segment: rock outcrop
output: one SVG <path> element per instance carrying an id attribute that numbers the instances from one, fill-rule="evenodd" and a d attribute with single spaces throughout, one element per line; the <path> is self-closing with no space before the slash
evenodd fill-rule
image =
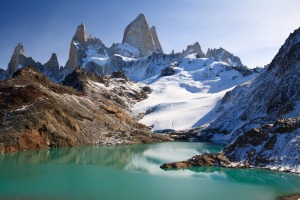
<path id="1" fill-rule="evenodd" d="M 15 48 L 10 61 L 8 65 L 7 72 L 8 75 L 10 76 L 19 69 L 25 66 L 26 64 L 26 56 L 25 51 L 23 45 L 24 44 L 19 43 Z"/>
<path id="2" fill-rule="evenodd" d="M 86 28 L 84 24 L 85 23 L 81 23 L 77 28 L 76 32 L 73 38 L 73 40 L 77 41 L 78 42 L 85 42 L 87 41 Z"/>
<path id="3" fill-rule="evenodd" d="M 81 47 L 80 42 L 82 43 L 87 42 L 84 40 L 85 36 L 83 36 L 87 33 L 82 33 L 82 31 L 85 31 L 85 27 L 84 24 L 80 24 L 82 25 L 79 25 L 73 38 L 70 45 L 69 56 L 69 58 L 67 62 L 65 67 L 68 73 L 72 72 L 77 66 L 81 66 L 83 57 L 85 54 L 86 53 L 84 49 Z M 77 40 L 78 39 L 80 40 Z"/>
<path id="4" fill-rule="evenodd" d="M 233 54 L 222 48 L 218 48 L 220 49 L 208 49 L 207 54 L 206 52 L 206 57 L 209 58 L 213 57 L 216 61 L 225 62 L 229 64 L 229 65 L 236 66 L 243 66 L 243 65 L 239 57 L 233 55 Z"/>
<path id="5" fill-rule="evenodd" d="M 87 39 L 86 32 L 86 28 L 84 24 L 83 23 L 78 26 L 75 34 L 71 41 L 69 54 L 69 58 L 65 66 L 65 74 L 69 74 L 70 73 L 78 66 L 82 66 L 84 57 L 87 57 L 87 54 L 88 50 L 91 50 L 100 56 L 105 54 L 105 52 L 107 49 L 100 39 L 91 37 Z"/>
<path id="6" fill-rule="evenodd" d="M 188 45 L 186 50 L 183 50 L 181 54 L 182 57 L 184 57 L 191 54 L 196 54 L 196 57 L 201 58 L 205 57 L 205 55 L 202 50 L 200 45 L 197 41 L 196 43 L 192 45 Z"/>
<path id="7" fill-rule="evenodd" d="M 41 67 L 40 71 L 41 71 L 52 80 L 56 82 L 58 82 L 63 79 L 63 74 L 62 69 L 60 69 L 59 63 L 57 57 L 58 56 L 54 53 L 52 53 L 51 57 L 48 62 L 47 62 Z"/>
<path id="8" fill-rule="evenodd" d="M 58 71 L 59 69 L 59 63 L 57 57 L 58 56 L 54 53 L 53 52 L 48 62 L 47 62 L 43 65 L 49 69 L 49 70 L 54 71 Z"/>
<path id="9" fill-rule="evenodd" d="M 296 118 L 290 118 L 277 120 L 274 124 L 268 124 L 260 126 L 261 127 L 251 129 L 240 136 L 232 143 L 224 148 L 224 152 L 228 159 L 234 162 L 240 163 L 242 161 L 246 161 L 249 165 L 272 169 L 275 170 L 282 170 L 295 172 L 300 174 L 300 164 L 299 159 L 297 159 L 300 154 L 299 143 L 300 145 L 300 137 L 299 133 L 300 127 L 300 117 Z"/>
<path id="10" fill-rule="evenodd" d="M 14 50 L 13 54 L 7 68 L 6 73 L 7 77 L 11 77 L 14 72 L 21 68 L 31 66 L 35 67 L 40 70 L 41 64 L 42 63 L 36 62 L 30 57 L 26 57 L 26 56 L 23 44 L 22 43 L 18 43 Z"/>
<path id="11" fill-rule="evenodd" d="M 295 194 L 284 196 L 279 197 L 278 200 L 296 200 L 300 199 L 300 193 L 296 194 Z"/>
<path id="12" fill-rule="evenodd" d="M 176 168 L 178 169 L 195 167 L 204 166 L 216 166 L 229 167 L 231 163 L 230 162 L 224 155 L 224 153 L 213 154 L 209 153 L 205 153 L 202 155 L 197 155 L 185 161 L 176 162 L 168 163 L 164 163 L 164 164 L 160 166 L 160 168 L 165 169 L 171 169 Z"/>
<path id="13" fill-rule="evenodd" d="M 150 29 L 146 18 L 143 14 L 139 14 L 137 18 L 128 25 L 125 30 L 122 43 L 126 43 L 130 45 L 135 47 L 141 52 L 142 56 L 147 56 L 157 51 L 158 52 L 162 52 L 162 49 L 158 39 L 157 34 L 155 28 Z"/>
<path id="14" fill-rule="evenodd" d="M 175 74 L 176 72 L 174 68 L 175 67 L 170 66 L 165 68 L 161 71 L 160 77 L 161 75 L 162 77 L 165 76 L 171 76 Z"/>
<path id="15" fill-rule="evenodd" d="M 0 152 L 14 152 L 18 151 L 58 147 L 94 144 L 124 144 L 145 143 L 163 141 L 169 141 L 167 137 L 156 135 L 150 132 L 147 127 L 139 123 L 129 111 L 129 105 L 138 100 L 146 97 L 140 95 L 143 91 L 137 87 L 132 83 L 124 82 L 114 79 L 108 80 L 108 84 L 113 86 L 108 88 L 105 84 L 96 81 L 92 81 L 88 76 L 80 76 L 87 78 L 83 84 L 84 88 L 84 92 L 79 91 L 72 88 L 54 83 L 33 67 L 20 69 L 11 78 L 0 82 Z M 86 73 L 81 70 L 76 73 Z"/>
<path id="16" fill-rule="evenodd" d="M 250 130 L 244 133 L 233 142 L 226 146 L 222 152 L 215 154 L 209 153 L 205 153 L 201 155 L 197 155 L 188 160 L 163 164 L 161 168 L 165 169 L 180 168 L 202 167 L 205 166 L 214 166 L 230 168 L 242 168 L 257 167 L 274 170 L 291 172 L 296 173 L 300 173 L 300 164 L 298 158 L 300 154 L 299 144 L 300 138 L 299 134 L 300 126 L 300 117 L 296 118 L 282 119 L 276 121 L 274 124 L 267 124 Z"/>
<path id="17" fill-rule="evenodd" d="M 153 39 L 155 46 L 156 52 L 160 53 L 164 53 L 158 38 L 155 26 L 152 26 L 150 29 Z"/>

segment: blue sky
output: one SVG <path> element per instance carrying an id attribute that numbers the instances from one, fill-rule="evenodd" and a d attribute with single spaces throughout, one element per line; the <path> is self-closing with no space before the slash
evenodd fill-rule
<path id="1" fill-rule="evenodd" d="M 198 41 L 205 52 L 209 48 L 215 48 L 222 47 L 240 57 L 243 63 L 249 67 L 262 66 L 269 63 L 285 40 L 292 31 L 300 26 L 300 0 L 294 0 L 193 0 L 118 0 L 9 0 L 0 0 L 0 7 L 0 49 L 0 67 L 6 69 L 14 48 L 18 42 L 23 43 L 27 56 L 31 56 L 34 60 L 44 63 L 50 58 L 52 52 L 57 53 L 60 65 L 64 66 L 68 58 L 70 42 L 78 25 L 83 21 L 87 27 L 87 33 L 99 38 L 109 48 L 113 42 L 121 42 L 125 28 L 139 13 L 144 13 L 150 25 L 155 25 L 164 51 L 168 54 L 173 49 L 177 52 L 181 51 L 188 45 Z"/>

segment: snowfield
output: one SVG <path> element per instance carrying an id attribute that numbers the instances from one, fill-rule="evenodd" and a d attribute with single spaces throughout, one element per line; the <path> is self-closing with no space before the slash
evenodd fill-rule
<path id="1" fill-rule="evenodd" d="M 250 80 L 259 74 L 254 74 L 245 77 L 239 72 L 231 68 L 227 63 L 221 62 L 216 62 L 211 58 L 197 58 L 193 55 L 189 55 L 183 59 L 180 63 L 173 63 L 175 74 L 170 76 L 163 76 L 157 75 L 142 81 L 151 87 L 153 91 L 148 98 L 138 103 L 133 108 L 134 114 L 145 113 L 147 114 L 139 121 L 146 125 L 151 126 L 153 131 L 168 129 L 182 130 L 203 125 L 215 119 L 214 109 L 223 96 L 236 85 L 241 84 Z"/>

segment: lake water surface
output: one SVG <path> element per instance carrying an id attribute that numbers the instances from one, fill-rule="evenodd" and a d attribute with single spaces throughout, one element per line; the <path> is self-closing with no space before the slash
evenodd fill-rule
<path id="1" fill-rule="evenodd" d="M 67 200 L 71 199 L 104 200 L 192 200 L 200 199 L 207 200 L 215 199 L 248 200 L 267 200 L 281 195 L 300 192 L 300 176 L 292 174 L 253 169 L 227 169 L 215 167 L 208 167 L 166 171 L 159 168 L 162 163 L 167 162 L 185 160 L 199 153 L 220 151 L 223 147 L 207 143 L 172 142 L 174 143 L 162 143 L 146 145 L 134 145 L 102 147 L 98 146 L 67 148 L 25 152 L 0 155 L 0 199 L 18 199 L 22 200 L 37 199 L 50 199 Z"/>

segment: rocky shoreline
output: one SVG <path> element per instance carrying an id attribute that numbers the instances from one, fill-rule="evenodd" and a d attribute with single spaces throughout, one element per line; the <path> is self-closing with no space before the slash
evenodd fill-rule
<path id="1" fill-rule="evenodd" d="M 61 147 L 67 147 L 89 145 L 104 145 L 127 144 L 149 143 L 167 141 L 171 140 L 169 136 L 153 134 L 149 128 L 142 124 L 138 123 L 137 119 L 133 116 L 129 109 L 133 103 L 147 97 L 146 93 L 134 83 L 122 78 L 110 78 L 105 81 L 100 78 L 85 72 L 79 67 L 65 78 L 65 85 L 57 84 L 53 82 L 39 71 L 32 67 L 20 69 L 9 79 L 0 82 L 0 153 Z"/>
<path id="2" fill-rule="evenodd" d="M 221 152 L 216 154 L 210 153 L 205 153 L 201 155 L 196 155 L 189 159 L 184 161 L 173 162 L 169 163 L 165 163 L 160 166 L 161 169 L 183 169 L 195 167 L 212 167 L 212 166 L 216 167 L 233 168 L 240 169 L 251 168 L 255 168 L 269 170 L 283 172 L 298 174 L 300 174 L 298 171 L 296 171 L 285 169 L 275 169 L 267 166 L 263 167 L 250 165 L 248 161 L 240 162 L 233 162 L 228 159 L 224 153 L 225 152 Z"/>
<path id="3" fill-rule="evenodd" d="M 174 162 L 170 163 L 164 163 L 164 164 L 160 166 L 160 168 L 165 169 L 181 169 L 195 167 L 214 166 L 220 167 L 233 168 L 250 168 L 250 165 L 247 163 L 234 164 L 227 158 L 223 152 L 221 152 L 216 154 L 210 153 L 205 153 L 201 155 L 197 155 L 185 161 Z"/>
<path id="4" fill-rule="evenodd" d="M 278 196 L 277 200 L 299 200 L 300 198 L 300 193 L 296 194 L 295 194 L 279 197 Z"/>
<path id="5" fill-rule="evenodd" d="M 207 167 L 211 166 L 229 168 L 243 169 L 248 168 L 259 168 L 248 165 L 250 164 L 246 162 L 244 163 L 232 163 L 224 154 L 224 152 L 221 152 L 216 154 L 209 153 L 205 153 L 201 155 L 197 155 L 187 160 L 183 161 L 167 163 L 161 164 L 160 168 L 164 170 L 179 169 L 191 168 L 196 167 Z M 296 193 L 298 194 L 293 194 L 277 197 L 276 200 L 299 200 L 300 198 L 300 193 Z M 261 169 L 271 170 L 273 169 L 265 168 Z M 286 172 L 292 172 L 290 171 L 283 171 Z"/>

